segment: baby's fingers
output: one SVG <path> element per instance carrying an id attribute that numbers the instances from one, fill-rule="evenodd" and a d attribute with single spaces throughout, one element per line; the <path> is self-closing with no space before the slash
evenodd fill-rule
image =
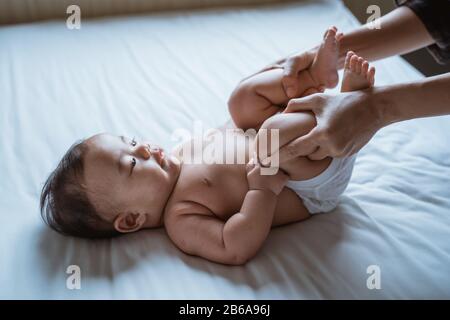
<path id="1" fill-rule="evenodd" d="M 246 165 L 246 169 L 247 173 L 249 173 L 253 171 L 258 169 L 259 167 L 259 166 L 256 162 L 254 158 L 251 158 L 247 164 Z"/>

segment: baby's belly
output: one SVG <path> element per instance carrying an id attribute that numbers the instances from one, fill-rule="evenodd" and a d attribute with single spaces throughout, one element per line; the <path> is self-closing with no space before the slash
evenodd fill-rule
<path id="1" fill-rule="evenodd" d="M 189 200 L 199 203 L 209 208 L 217 218 L 225 221 L 240 210 L 248 189 L 245 166 L 253 155 L 255 150 L 256 130 L 245 131 L 236 129 L 223 130 L 223 129 L 202 137 L 197 137 L 185 143 L 178 148 L 178 153 L 185 165 L 189 166 L 190 170 L 185 170 L 191 177 L 190 181 L 197 181 L 197 183 L 191 184 L 186 192 L 190 194 Z M 273 226 L 304 220 L 308 215 L 300 198 L 290 189 L 285 187 L 280 195 L 274 217 Z M 316 170 L 318 175 L 321 170 L 311 167 L 317 165 L 305 158 L 299 158 L 291 164 L 291 169 L 301 174 L 306 172 L 310 174 Z"/>
<path id="2" fill-rule="evenodd" d="M 229 165 L 245 165 L 254 156 L 256 149 L 256 139 L 257 131 L 253 129 L 246 130 L 229 128 L 231 129 L 218 129 L 214 131 L 210 131 L 210 134 L 195 138 L 182 145 L 179 156 L 182 158 L 184 163 L 199 164 L 203 164 L 208 165 L 212 164 Z M 299 157 L 279 166 L 280 168 L 290 175 L 290 180 L 299 181 L 311 179 L 324 171 L 331 162 L 331 157 L 320 161 L 312 161 L 305 157 Z M 258 144 L 259 144 L 260 156 L 263 151 L 269 149 L 262 146 L 266 143 L 260 134 Z M 276 172 L 278 163 L 275 158 L 274 167 L 265 169 L 267 173 L 270 170 Z"/>

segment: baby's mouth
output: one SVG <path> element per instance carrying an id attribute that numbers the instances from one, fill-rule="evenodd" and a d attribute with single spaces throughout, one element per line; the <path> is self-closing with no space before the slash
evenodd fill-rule
<path id="1" fill-rule="evenodd" d="M 156 147 L 150 147 L 149 145 L 149 149 L 152 156 L 159 165 L 163 168 L 165 164 L 165 154 L 163 149 Z"/>
<path id="2" fill-rule="evenodd" d="M 165 166 L 165 160 L 166 162 L 164 151 L 162 150 L 160 150 L 159 155 L 160 156 L 159 161 L 158 161 L 161 167 L 164 168 Z"/>

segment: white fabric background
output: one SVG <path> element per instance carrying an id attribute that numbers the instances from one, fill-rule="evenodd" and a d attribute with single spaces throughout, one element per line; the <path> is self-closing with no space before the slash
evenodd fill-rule
<path id="1" fill-rule="evenodd" d="M 256 258 L 243 267 L 227 267 L 185 255 L 173 246 L 162 229 L 146 231 L 112 240 L 92 241 L 63 237 L 43 226 L 38 209 L 38 198 L 44 181 L 66 150 L 76 140 L 102 131 L 154 139 L 167 147 L 174 146 L 170 134 L 177 128 L 191 129 L 194 121 L 199 121 L 209 127 L 219 126 L 228 119 L 226 100 L 233 88 L 240 79 L 268 63 L 293 51 L 309 48 L 317 43 L 328 25 L 334 24 L 345 32 L 358 24 L 339 1 L 324 0 L 250 9 L 205 11 L 83 21 L 81 31 L 69 31 L 61 21 L 0 27 L 0 298 L 76 299 L 133 298 L 205 299 L 404 298 L 450 298 L 450 134 L 448 117 L 423 119 L 396 124 L 380 132 L 358 156 L 352 180 L 340 206 L 332 213 L 316 216 L 306 222 L 275 229 Z M 418 79 L 422 76 L 398 57 L 377 62 L 377 86 Z M 66 267 L 72 264 L 80 265 L 82 273 L 82 290 L 66 290 Z M 366 268 L 373 263 L 381 268 L 381 290 L 368 290 Z"/>

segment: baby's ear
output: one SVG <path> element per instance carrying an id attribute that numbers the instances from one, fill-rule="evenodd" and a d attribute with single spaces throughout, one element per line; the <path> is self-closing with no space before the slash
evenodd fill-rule
<path id="1" fill-rule="evenodd" d="M 114 228 L 119 232 L 124 233 L 128 233 L 137 231 L 142 228 L 146 220 L 146 218 L 145 214 L 139 213 L 123 212 L 125 213 L 121 213 L 115 218 L 114 223 Z"/>

